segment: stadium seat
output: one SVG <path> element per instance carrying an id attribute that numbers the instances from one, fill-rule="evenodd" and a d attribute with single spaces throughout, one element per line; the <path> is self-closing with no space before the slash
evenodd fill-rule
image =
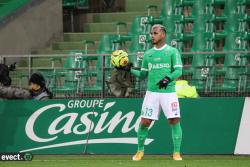
<path id="1" fill-rule="evenodd" d="M 136 35 L 142 33 L 150 33 L 151 28 L 151 24 L 147 24 L 150 22 L 151 22 L 152 17 L 150 16 L 136 16 L 133 21 L 129 32 L 129 35 Z"/>
<path id="2" fill-rule="evenodd" d="M 224 25 L 224 30 L 221 32 L 216 33 L 216 36 L 219 40 L 220 38 L 224 38 L 226 37 L 228 33 L 245 33 L 243 32 L 247 31 L 247 24 L 246 20 L 247 20 L 246 14 L 244 18 L 239 18 L 235 15 L 231 15 L 229 18 L 231 19 L 227 19 L 227 20 Z"/>
<path id="3" fill-rule="evenodd" d="M 183 51 L 183 42 L 187 39 L 186 36 L 183 35 L 183 17 L 184 19 L 183 15 L 173 15 L 171 16 L 167 16 L 163 21 L 163 25 L 166 27 L 167 31 L 167 35 L 166 42 L 167 44 L 177 48 L 179 51 Z"/>
<path id="4" fill-rule="evenodd" d="M 63 7 L 73 7 L 71 8 L 76 7 L 76 1 L 74 0 L 63 0 Z"/>
<path id="5" fill-rule="evenodd" d="M 233 91 L 240 92 L 242 89 L 243 91 L 245 86 L 246 88 L 246 81 L 245 81 L 247 77 L 247 68 L 244 66 L 243 66 L 239 68 L 233 68 L 229 67 L 227 68 L 225 76 L 223 86 L 222 84 L 222 89 L 225 91 Z"/>
<path id="6" fill-rule="evenodd" d="M 244 92 L 249 92 L 250 91 L 249 87 L 250 88 L 248 81 L 249 79 L 249 73 L 248 72 L 241 74 L 239 77 L 239 81 L 238 86 L 239 84 L 240 92 L 246 93 Z"/>
<path id="7" fill-rule="evenodd" d="M 192 6 L 192 10 L 190 15 L 184 18 L 185 20 L 185 22 L 194 22 L 194 19 L 195 21 L 198 17 L 203 15 L 206 11 L 204 10 L 205 6 L 203 3 L 205 2 L 203 1 L 196 1 L 195 3 L 191 1 L 190 0 Z"/>
<path id="8" fill-rule="evenodd" d="M 164 0 L 163 1 L 163 2 L 160 15 L 161 18 L 165 18 L 174 14 L 174 6 L 173 8 L 174 1 Z"/>
<path id="9" fill-rule="evenodd" d="M 248 72 L 248 67 L 246 66 L 240 66 L 236 67 L 226 67 L 226 69 L 224 73 L 217 73 L 219 72 L 215 69 L 217 68 L 212 68 L 209 73 L 208 84 L 208 91 L 213 92 L 233 92 L 237 93 L 246 91 L 247 89 L 247 79 L 249 75 Z"/>
<path id="10" fill-rule="evenodd" d="M 245 15 L 244 9 L 245 11 L 246 0 L 227 0 L 226 2 L 225 0 L 224 15 L 227 17 L 233 14 L 240 15 L 242 14 Z"/>
<path id="11" fill-rule="evenodd" d="M 182 8 L 185 6 L 192 6 L 193 5 L 195 1 L 191 0 L 176 0 L 175 2 L 174 0 L 173 6 L 175 15 L 176 14 L 181 14 Z"/>
<path id="12" fill-rule="evenodd" d="M 80 75 L 78 74 L 81 74 L 83 70 L 79 68 L 86 68 L 86 63 L 87 62 L 83 61 L 83 53 L 81 52 L 72 51 L 70 54 L 71 55 L 77 55 L 75 56 L 71 56 L 67 57 L 66 61 L 64 65 L 64 70 L 56 73 L 56 78 L 58 78 L 57 81 L 61 82 L 62 78 L 64 80 L 64 84 L 63 84 L 60 86 L 53 89 L 56 93 L 65 93 L 63 94 L 76 93 L 80 89 L 78 86 L 78 85 L 80 81 Z"/>
<path id="13" fill-rule="evenodd" d="M 132 36 L 131 43 L 129 47 L 129 52 L 145 51 L 146 50 L 150 49 L 152 46 L 151 42 L 151 38 L 149 34 L 145 33 L 147 34 L 140 34 L 136 36 Z"/>
<path id="14" fill-rule="evenodd" d="M 197 90 L 200 91 L 204 91 L 206 87 L 207 84 L 206 83 L 208 79 L 209 68 L 195 68 L 194 72 L 193 72 L 191 84 L 196 87 Z"/>
<path id="15" fill-rule="evenodd" d="M 112 42 L 115 38 L 115 33 L 114 35 L 110 35 L 104 34 L 101 39 L 100 42 L 98 49 L 98 51 L 96 52 L 101 53 L 110 53 L 115 49 Z"/>
<path id="16" fill-rule="evenodd" d="M 197 33 L 194 38 L 192 46 L 191 52 L 212 52 L 214 51 L 214 47 L 213 34 L 209 35 L 208 34 L 203 32 L 204 33 Z M 187 73 L 191 73 L 194 72 L 195 69 L 200 68 L 210 68 L 214 66 L 215 64 L 215 55 L 210 53 L 211 54 L 195 54 L 191 55 L 192 59 L 192 66 L 188 69 L 186 71 Z"/>
<path id="17" fill-rule="evenodd" d="M 52 74 L 52 78 L 54 74 L 55 80 L 55 82 L 51 88 L 53 92 L 57 93 L 62 94 L 65 96 L 75 95 L 77 93 L 82 93 L 85 91 L 90 89 L 94 90 L 100 90 L 100 85 L 98 88 L 97 83 L 93 84 L 94 83 L 90 84 L 89 81 L 90 78 L 97 80 L 100 78 L 101 73 L 96 68 L 92 69 L 90 67 L 91 62 L 95 61 L 96 66 L 98 61 L 97 57 L 86 56 L 87 50 L 85 51 L 71 51 L 70 55 L 66 59 L 63 70 L 55 71 Z M 91 43 L 90 41 L 86 43 Z M 100 83 L 99 81 L 98 84 Z"/>
<path id="18" fill-rule="evenodd" d="M 88 6 L 88 0 L 63 0 L 63 7 L 66 8 L 87 8 Z"/>
<path id="19" fill-rule="evenodd" d="M 247 48 L 246 33 L 229 33 L 227 36 L 225 43 L 224 50 L 225 51 L 245 51 L 249 50 Z M 225 54 L 224 66 L 243 66 L 248 64 L 248 60 L 247 59 L 248 55 L 244 54 L 227 54 L 226 56 Z"/>
<path id="20" fill-rule="evenodd" d="M 133 36 L 131 42 L 131 43 L 129 47 L 129 53 L 137 53 L 137 56 L 133 55 L 129 55 L 129 61 L 133 63 L 135 67 L 139 67 L 141 66 L 142 56 L 146 50 L 150 49 L 152 47 L 150 35 L 148 34 L 139 34 L 141 35 Z"/>

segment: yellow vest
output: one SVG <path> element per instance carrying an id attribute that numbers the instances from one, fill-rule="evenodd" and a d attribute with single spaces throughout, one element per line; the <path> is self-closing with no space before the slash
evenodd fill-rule
<path id="1" fill-rule="evenodd" d="M 177 95 L 180 98 L 198 98 L 199 96 L 196 90 L 196 87 L 195 86 L 191 86 L 187 83 L 189 82 L 185 80 L 178 80 L 177 82 L 176 80 L 176 85 L 175 87 Z"/>

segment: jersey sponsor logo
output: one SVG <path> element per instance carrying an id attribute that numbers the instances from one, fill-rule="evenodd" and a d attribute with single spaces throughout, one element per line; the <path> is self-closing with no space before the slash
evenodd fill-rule
<path id="1" fill-rule="evenodd" d="M 152 69 L 159 69 L 166 68 L 170 68 L 170 65 L 167 63 L 158 63 L 156 64 L 148 63 L 148 68 L 150 72 Z"/>
<path id="2" fill-rule="evenodd" d="M 166 50 L 165 53 L 165 55 L 168 55 L 170 53 L 169 50 Z"/>

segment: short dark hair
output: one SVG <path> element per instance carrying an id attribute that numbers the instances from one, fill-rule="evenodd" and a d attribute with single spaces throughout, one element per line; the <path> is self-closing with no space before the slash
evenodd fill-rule
<path id="1" fill-rule="evenodd" d="M 36 72 L 32 74 L 29 80 L 29 84 L 32 83 L 33 83 L 37 84 L 43 88 L 46 86 L 45 80 L 42 74 L 38 72 Z"/>
<path id="2" fill-rule="evenodd" d="M 152 26 L 152 29 L 158 27 L 166 34 L 167 32 L 166 27 L 160 24 L 156 24 Z"/>

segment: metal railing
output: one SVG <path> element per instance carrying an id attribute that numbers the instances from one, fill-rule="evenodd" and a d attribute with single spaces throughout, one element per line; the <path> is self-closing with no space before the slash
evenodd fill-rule
<path id="1" fill-rule="evenodd" d="M 45 75 L 47 86 L 53 93 L 55 98 L 71 98 L 94 97 L 114 97 L 110 92 L 107 82 L 108 81 L 113 68 L 110 62 L 110 54 L 84 54 L 80 52 L 79 53 L 69 54 L 41 55 L 0 55 L 0 59 L 1 63 L 9 64 L 16 61 L 16 70 L 9 73 L 12 79 L 12 86 L 27 88 L 28 86 L 28 79 L 33 72 L 38 71 Z M 232 52 L 183 52 L 182 57 L 184 66 L 183 71 L 183 75 L 178 79 L 183 79 L 188 80 L 190 85 L 195 86 L 200 96 L 250 96 L 250 51 L 244 52 L 241 51 L 237 52 Z M 133 85 L 129 97 L 141 97 L 145 94 L 147 81 L 133 78 Z M 138 61 L 142 58 L 141 53 L 139 54 L 135 53 L 128 56 L 136 56 Z M 199 60 L 199 56 L 205 56 Z M 138 65 L 134 68 L 140 69 Z"/>

